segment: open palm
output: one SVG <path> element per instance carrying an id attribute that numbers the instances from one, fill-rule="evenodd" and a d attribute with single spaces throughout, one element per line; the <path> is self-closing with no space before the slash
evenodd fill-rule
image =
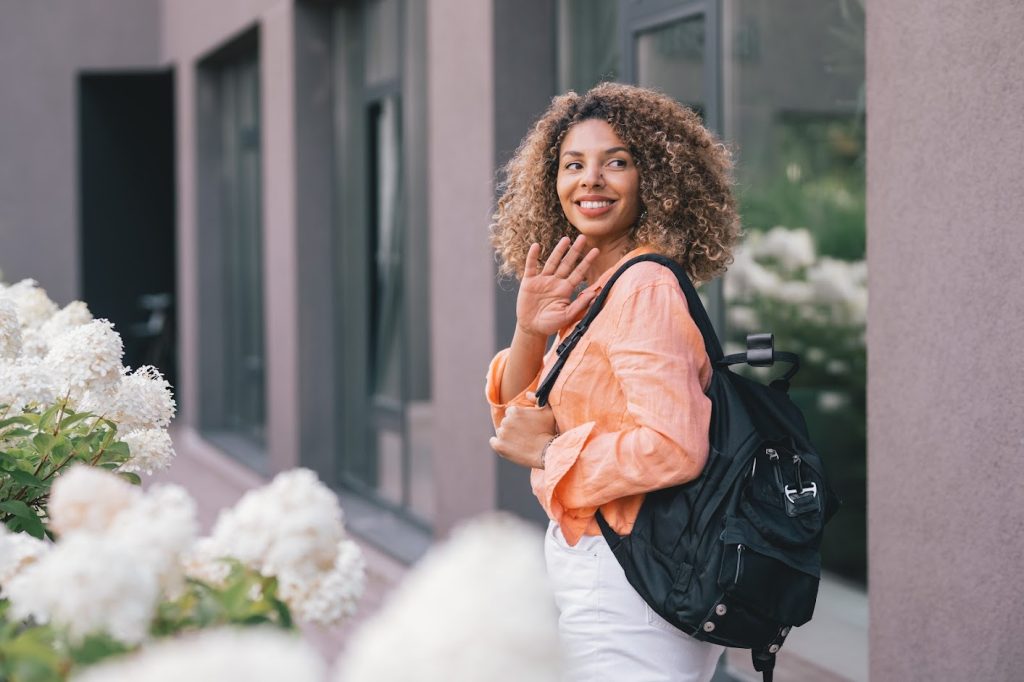
<path id="1" fill-rule="evenodd" d="M 546 336 L 553 334 L 574 320 L 592 302 L 593 294 L 584 294 L 572 301 L 572 295 L 577 286 L 583 281 L 590 266 L 599 253 L 598 249 L 592 249 L 584 255 L 586 244 L 586 238 L 581 234 L 571 246 L 569 237 L 564 237 L 555 247 L 542 269 L 539 262 L 540 246 L 535 243 L 529 248 L 517 301 L 517 318 L 520 327 L 529 332 Z"/>

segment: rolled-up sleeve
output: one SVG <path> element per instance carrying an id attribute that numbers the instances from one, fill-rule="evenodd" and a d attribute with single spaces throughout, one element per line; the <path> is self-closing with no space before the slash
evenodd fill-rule
<path id="1" fill-rule="evenodd" d="M 699 329 L 690 316 L 682 293 L 675 281 L 648 284 L 630 294 L 619 308 L 614 334 L 606 346 L 607 357 L 626 402 L 626 413 L 611 421 L 621 428 L 598 432 L 590 421 L 562 434 L 548 449 L 545 470 L 535 472 L 534 489 L 551 516 L 559 520 L 568 542 L 574 543 L 600 505 L 625 496 L 649 492 L 693 480 L 701 473 L 708 456 L 711 403 L 703 390 L 703 378 L 710 378 L 710 365 Z M 614 308 L 601 314 L 615 313 Z"/>
<path id="2" fill-rule="evenodd" d="M 490 408 L 493 424 L 496 429 L 504 418 L 505 412 L 509 406 L 515 405 L 522 406 L 532 406 L 536 404 L 526 397 L 527 393 L 536 391 L 540 381 L 540 371 L 534 378 L 527 387 L 507 402 L 501 402 L 501 384 L 507 362 L 510 349 L 506 348 L 498 352 L 492 360 L 488 369 L 485 388 L 485 396 Z"/>

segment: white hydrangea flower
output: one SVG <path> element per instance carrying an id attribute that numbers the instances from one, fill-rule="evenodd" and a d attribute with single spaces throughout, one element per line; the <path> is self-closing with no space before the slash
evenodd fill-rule
<path id="1" fill-rule="evenodd" d="M 812 265 L 817 257 L 813 238 L 810 232 L 805 228 L 790 229 L 783 226 L 776 226 L 762 234 L 752 233 L 758 235 L 750 241 L 751 255 L 756 259 L 772 258 L 787 272 L 791 272 Z"/>
<path id="2" fill-rule="evenodd" d="M 8 299 L 0 297 L 0 360 L 15 360 L 22 353 L 22 341 L 21 326 L 14 303 Z"/>
<path id="3" fill-rule="evenodd" d="M 211 586 L 218 587 L 223 586 L 229 575 L 231 566 L 229 562 L 224 559 L 225 554 L 209 536 L 199 540 L 188 549 L 182 559 L 182 567 L 186 576 L 193 579 L 201 581 Z"/>
<path id="4" fill-rule="evenodd" d="M 769 295 L 781 282 L 779 276 L 755 261 L 748 249 L 740 248 L 734 254 L 734 261 L 728 270 L 728 274 L 724 280 L 725 297 L 730 300 L 751 295 Z"/>
<path id="5" fill-rule="evenodd" d="M 124 368 L 120 379 L 114 390 L 98 392 L 87 392 L 79 403 L 79 409 L 103 416 L 117 423 L 122 432 L 147 429 L 166 429 L 175 415 L 176 405 L 170 385 L 156 367 L 142 366 L 132 372 Z"/>
<path id="6" fill-rule="evenodd" d="M 338 545 L 334 568 L 310 578 L 303 574 L 287 571 L 278 576 L 278 594 L 288 605 L 296 619 L 325 626 L 331 626 L 339 624 L 356 613 L 358 602 L 365 590 L 365 559 L 359 546 L 351 540 L 344 540 Z"/>
<path id="7" fill-rule="evenodd" d="M 193 544 L 198 533 L 198 525 L 195 502 L 183 487 L 170 484 L 157 484 L 150 488 L 129 507 L 123 510 L 114 517 L 107 532 L 133 548 L 136 561 L 145 562 L 155 571 L 165 592 L 174 592 L 180 589 L 182 578 L 181 559 Z M 118 478 L 112 474 L 106 474 L 112 478 Z"/>
<path id="8" fill-rule="evenodd" d="M 122 339 L 108 320 L 98 319 L 86 324 L 74 327 L 54 340 L 44 362 L 53 368 L 66 384 L 82 392 L 86 390 L 100 391 L 113 389 L 121 379 L 123 348 Z"/>
<path id="9" fill-rule="evenodd" d="M 434 547 L 391 594 L 382 609 L 354 635 L 335 672 L 337 682 L 478 682 L 485 679 L 489 682 L 554 682 L 560 679 L 561 663 L 556 611 L 546 575 L 540 532 L 509 515 L 490 515 L 457 528 L 447 543 Z"/>
<path id="10" fill-rule="evenodd" d="M 87 324 L 94 319 L 87 305 L 81 301 L 73 301 L 50 317 L 41 327 L 42 334 L 49 338 L 55 338 L 73 328 Z"/>
<path id="11" fill-rule="evenodd" d="M 813 302 L 815 293 L 812 286 L 806 282 L 801 280 L 790 280 L 779 283 L 770 293 L 771 297 L 791 304 L 798 305 Z"/>
<path id="12" fill-rule="evenodd" d="M 0 525 L 0 594 L 2 594 L 4 586 L 24 569 L 34 563 L 50 549 L 50 543 L 35 538 L 25 533 L 12 533 L 4 526 Z"/>
<path id="13" fill-rule="evenodd" d="M 258 682 L 323 682 L 327 674 L 326 665 L 311 645 L 295 635 L 268 628 L 222 629 L 208 630 L 180 638 L 162 640 L 147 646 L 140 652 L 88 667 L 80 674 L 72 678 L 73 682 L 121 682 L 128 680 L 143 682 Z"/>
<path id="14" fill-rule="evenodd" d="M 51 367 L 36 360 L 23 358 L 13 362 L 0 359 L 0 404 L 11 406 L 15 410 L 20 410 L 31 404 L 49 404 L 64 396 L 57 376 Z"/>
<path id="15" fill-rule="evenodd" d="M 62 473 L 53 484 L 48 505 L 51 528 L 63 537 L 78 532 L 104 533 L 110 529 L 118 515 L 136 505 L 142 495 L 141 490 L 111 473 L 98 468 L 85 465 L 75 465 Z"/>
<path id="16" fill-rule="evenodd" d="M 121 439 L 128 445 L 130 452 L 130 458 L 119 468 L 126 472 L 140 472 L 149 475 L 155 471 L 167 469 L 171 464 L 175 456 L 172 439 L 166 430 L 157 428 L 132 431 L 123 435 Z"/>
<path id="17" fill-rule="evenodd" d="M 0 295 L 14 303 L 22 328 L 38 328 L 57 312 L 58 308 L 57 304 L 50 300 L 45 291 L 39 287 L 37 281 L 30 279 L 25 279 L 4 289 Z"/>
<path id="18" fill-rule="evenodd" d="M 734 304 L 727 307 L 726 313 L 729 326 L 732 329 L 737 329 L 745 331 L 756 331 L 760 325 L 760 319 L 756 310 L 752 307 L 738 304 Z"/>
<path id="19" fill-rule="evenodd" d="M 50 344 L 49 338 L 38 328 L 22 328 L 22 358 L 40 361 L 44 359 L 49 352 Z"/>
<path id="20" fill-rule="evenodd" d="M 80 641 L 90 634 L 104 632 L 124 643 L 135 644 L 145 639 L 160 596 L 159 577 L 147 563 L 138 561 L 135 548 L 117 538 L 78 531 L 62 539 L 55 547 L 17 575 L 5 587 L 5 593 L 11 604 L 11 615 L 16 619 L 33 618 L 38 622 L 51 622 L 66 627 L 72 641 Z"/>
<path id="21" fill-rule="evenodd" d="M 832 258 L 825 257 L 808 272 L 808 282 L 813 286 L 818 300 L 824 303 L 840 303 L 850 301 L 857 297 L 861 288 L 860 284 L 857 280 L 859 273 L 847 262 Z"/>
<path id="22" fill-rule="evenodd" d="M 246 493 L 233 508 L 221 512 L 212 534 L 213 542 L 225 556 L 230 556 L 266 575 L 279 575 L 287 571 L 300 575 L 314 576 L 333 567 L 339 542 L 344 538 L 343 516 L 336 495 L 320 482 L 313 471 L 299 468 L 278 474 L 270 484 Z"/>

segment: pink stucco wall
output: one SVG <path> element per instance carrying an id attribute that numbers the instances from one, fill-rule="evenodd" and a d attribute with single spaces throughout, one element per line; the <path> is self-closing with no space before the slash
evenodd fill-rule
<path id="1" fill-rule="evenodd" d="M 1024 553 L 1024 357 L 1017 351 L 1024 333 L 1024 109 L 1024 2 L 995 0 L 981 4 L 947 0 L 886 0 L 869 4 L 867 32 L 869 321 L 868 338 L 870 672 L 872 680 L 1016 680 L 1024 669 L 1024 592 L 1020 580 Z"/>

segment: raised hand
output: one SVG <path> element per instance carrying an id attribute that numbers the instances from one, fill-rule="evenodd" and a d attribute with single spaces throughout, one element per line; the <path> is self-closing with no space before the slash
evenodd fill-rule
<path id="1" fill-rule="evenodd" d="M 557 244 L 541 269 L 539 262 L 540 246 L 536 243 L 532 244 L 527 255 L 523 277 L 520 285 L 516 309 L 518 326 L 526 333 L 546 338 L 570 323 L 590 304 L 594 297 L 593 293 L 587 292 L 572 300 L 572 295 L 577 286 L 583 281 L 591 265 L 600 253 L 596 247 L 586 252 L 586 238 L 582 234 L 570 245 L 569 237 L 563 237 Z"/>

